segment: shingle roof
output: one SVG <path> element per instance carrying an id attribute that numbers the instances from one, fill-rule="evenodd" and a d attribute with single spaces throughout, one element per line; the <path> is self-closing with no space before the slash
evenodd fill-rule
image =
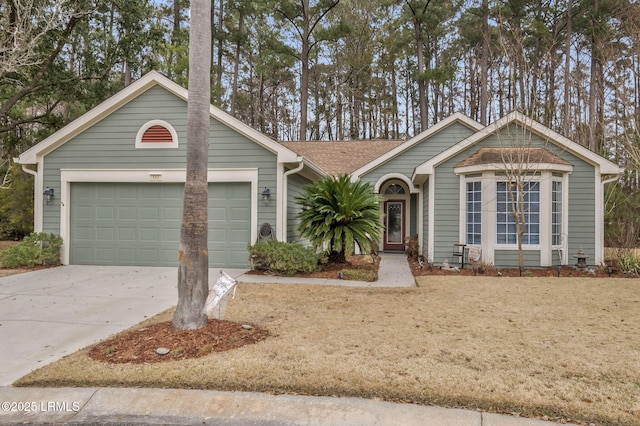
<path id="1" fill-rule="evenodd" d="M 570 163 L 558 156 L 542 148 L 481 148 L 479 151 L 457 164 L 455 167 L 463 167 L 483 165 L 487 164 L 518 163 L 526 164 L 539 163 L 566 165 L 571 165 Z"/>
<path id="2" fill-rule="evenodd" d="M 405 141 L 389 140 L 372 140 L 370 141 L 314 141 L 292 142 L 280 142 L 283 146 L 306 158 L 324 170 L 331 175 L 348 174 L 370 162 L 403 143 Z"/>

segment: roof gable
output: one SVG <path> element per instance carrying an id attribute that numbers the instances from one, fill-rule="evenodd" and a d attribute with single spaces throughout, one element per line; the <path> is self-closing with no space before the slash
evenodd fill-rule
<path id="1" fill-rule="evenodd" d="M 398 156 L 441 131 L 454 123 L 459 123 L 477 132 L 485 126 L 461 113 L 456 113 L 437 123 L 433 126 L 410 139 L 394 148 L 370 162 L 352 172 L 353 177 L 360 177 L 381 165 Z"/>
<path id="2" fill-rule="evenodd" d="M 622 173 L 622 168 L 601 156 L 576 143 L 519 112 L 513 112 L 482 129 L 473 135 L 423 163 L 415 169 L 413 178 L 416 179 L 417 175 L 427 175 L 432 174 L 435 167 L 463 151 L 492 135 L 498 134 L 503 129 L 510 125 L 515 124 L 521 126 L 525 129 L 560 147 L 586 162 L 595 166 L 599 166 L 601 175 L 616 175 Z"/>
<path id="3" fill-rule="evenodd" d="M 133 100 L 153 87 L 159 86 L 185 100 L 188 100 L 188 91 L 154 70 L 145 75 L 62 128 L 45 139 L 19 155 L 14 161 L 23 164 L 36 164 L 41 157 L 48 154 Z M 298 162 L 302 160 L 292 151 L 221 110 L 211 104 L 209 113 L 211 117 L 239 133 L 268 150 L 278 155 L 278 160 L 282 162 Z"/>

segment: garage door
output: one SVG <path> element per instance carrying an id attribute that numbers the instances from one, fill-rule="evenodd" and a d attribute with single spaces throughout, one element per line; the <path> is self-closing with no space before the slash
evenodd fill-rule
<path id="1" fill-rule="evenodd" d="M 73 183 L 71 187 L 70 264 L 79 264 L 162 266 L 176 266 L 179 242 L 184 184 Z M 244 268 L 248 266 L 248 256 L 247 245 L 250 241 L 251 231 L 251 192 L 249 183 L 211 183 L 209 187 L 209 256 L 210 267 Z"/>

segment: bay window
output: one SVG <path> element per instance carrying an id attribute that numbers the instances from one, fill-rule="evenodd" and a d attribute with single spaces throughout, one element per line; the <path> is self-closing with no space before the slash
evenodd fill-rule
<path id="1" fill-rule="evenodd" d="M 460 176 L 460 205 L 459 239 L 469 245 L 477 246 L 481 249 L 483 262 L 513 264 L 515 256 L 510 252 L 518 250 L 518 221 L 522 227 L 522 248 L 529 262 L 538 256 L 540 266 L 551 266 L 554 261 L 554 253 L 559 252 L 563 257 L 561 262 L 567 262 L 565 247 L 567 230 L 569 177 L 574 167 L 566 160 L 543 148 L 528 148 L 526 160 L 520 160 L 524 150 L 518 148 L 484 147 L 457 163 L 453 171 Z M 511 158 L 516 159 L 516 163 L 504 161 Z"/>

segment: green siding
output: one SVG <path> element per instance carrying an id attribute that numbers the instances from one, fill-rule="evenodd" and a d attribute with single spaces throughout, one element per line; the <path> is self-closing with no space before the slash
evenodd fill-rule
<path id="1" fill-rule="evenodd" d="M 410 208 L 409 231 L 408 235 L 412 237 L 416 236 L 418 233 L 418 194 L 411 194 L 409 204 Z"/>
<path id="2" fill-rule="evenodd" d="M 500 249 L 495 251 L 495 259 L 494 264 L 498 266 L 516 267 L 519 266 L 519 258 L 517 250 L 504 250 Z M 541 262 L 539 250 L 523 250 L 523 261 L 525 267 L 539 267 Z"/>
<path id="3" fill-rule="evenodd" d="M 138 168 L 151 169 L 173 169 L 186 167 L 186 147 L 187 105 L 185 101 L 156 85 L 46 156 L 44 162 L 44 186 L 55 188 L 56 194 L 60 194 L 60 169 L 134 169 Z M 276 207 L 278 196 L 276 183 L 277 167 L 276 155 L 212 118 L 210 131 L 209 160 L 209 168 L 258 168 L 259 190 L 268 187 L 271 191 L 271 200 L 268 207 L 259 202 L 258 223 L 276 223 Z M 147 122 L 154 119 L 164 120 L 173 126 L 178 134 L 179 148 L 173 149 L 135 149 L 135 140 L 138 130 Z M 56 202 L 44 206 L 43 217 L 43 231 L 59 233 L 60 207 Z"/>
<path id="4" fill-rule="evenodd" d="M 288 177 L 288 186 L 287 190 L 288 194 L 287 207 L 287 241 L 292 242 L 297 242 L 307 244 L 308 242 L 300 237 L 298 229 L 299 222 L 298 215 L 301 210 L 295 199 L 303 194 L 305 185 L 312 183 L 310 180 L 298 174 L 293 174 Z"/>
<path id="5" fill-rule="evenodd" d="M 596 204 L 595 195 L 595 172 L 594 167 L 583 162 L 572 162 L 574 165 L 574 171 L 569 177 L 569 191 L 568 231 L 565 231 L 568 236 L 567 250 L 569 255 L 569 265 L 573 260 L 572 255 L 576 253 L 582 247 L 586 254 L 593 258 L 595 251 L 596 240 L 595 231 L 595 208 Z"/>
<path id="6" fill-rule="evenodd" d="M 451 264 L 452 260 L 453 245 L 460 242 L 459 235 L 460 196 L 459 191 L 459 177 L 454 174 L 452 169 L 449 164 L 437 168 L 435 175 L 435 192 L 434 196 L 436 201 L 435 205 L 434 220 L 434 235 L 433 260 L 437 263 L 441 263 L 444 259 L 448 259 Z"/>

